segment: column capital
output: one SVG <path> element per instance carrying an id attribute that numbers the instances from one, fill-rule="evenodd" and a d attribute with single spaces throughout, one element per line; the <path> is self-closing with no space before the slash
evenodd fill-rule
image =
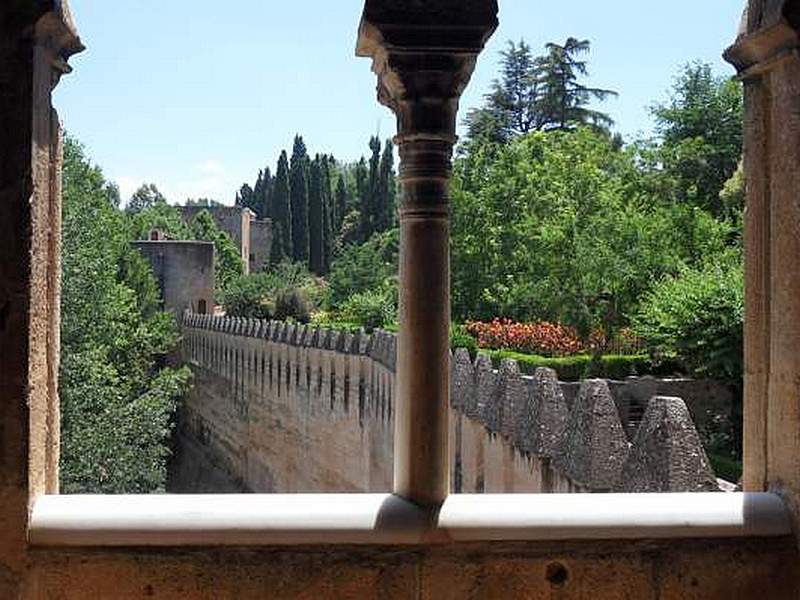
<path id="1" fill-rule="evenodd" d="M 356 55 L 373 59 L 373 72 L 378 76 L 378 100 L 395 112 L 398 122 L 398 142 L 417 140 L 455 142 L 456 116 L 460 97 L 473 72 L 477 57 L 498 24 L 496 0 L 436 0 L 423 3 L 413 0 L 368 0 L 360 24 Z"/>
<path id="2" fill-rule="evenodd" d="M 800 9 L 797 2 L 790 0 L 749 0 L 743 15 L 736 41 L 724 52 L 724 58 L 735 67 L 744 80 L 759 75 L 773 64 L 779 63 L 783 58 L 795 54 L 800 44 L 798 33 L 800 26 Z"/>

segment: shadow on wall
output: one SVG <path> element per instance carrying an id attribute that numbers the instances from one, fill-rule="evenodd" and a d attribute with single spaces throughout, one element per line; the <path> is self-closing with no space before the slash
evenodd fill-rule
<path id="1" fill-rule="evenodd" d="M 396 337 L 392 333 L 353 334 L 277 322 L 187 314 L 184 318 L 184 357 L 196 374 L 196 385 L 181 410 L 178 457 L 194 467 L 191 473 L 177 464 L 170 487 L 173 492 L 211 491 L 202 473 L 227 473 L 237 489 L 217 491 L 290 492 L 377 492 L 391 490 Z M 719 489 L 686 404 L 678 397 L 652 397 L 630 442 L 607 381 L 584 380 L 570 408 L 554 370 L 540 369 L 531 377 L 521 375 L 517 362 L 506 359 L 496 371 L 485 354 L 472 361 L 465 350 L 457 350 L 451 360 L 451 413 L 450 424 L 452 488 L 457 492 L 646 492 L 709 491 Z"/>

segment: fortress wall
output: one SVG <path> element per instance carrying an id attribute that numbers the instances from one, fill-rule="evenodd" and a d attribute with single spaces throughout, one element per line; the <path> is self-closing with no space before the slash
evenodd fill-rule
<path id="1" fill-rule="evenodd" d="M 184 357 L 195 373 L 195 386 L 181 409 L 169 487 L 172 492 L 242 491 L 263 492 L 377 492 L 391 490 L 395 392 L 396 337 L 380 330 L 371 335 L 344 333 L 284 323 L 187 314 L 184 319 Z M 472 361 L 466 351 L 457 350 L 451 360 L 451 407 L 450 430 L 452 490 L 463 493 L 649 491 L 708 491 L 717 485 L 685 405 L 679 398 L 653 398 L 632 443 L 628 441 L 609 387 L 603 380 L 585 381 L 569 409 L 554 371 L 542 368 L 532 377 L 522 376 L 515 361 L 505 361 L 497 371 L 485 355 Z"/>

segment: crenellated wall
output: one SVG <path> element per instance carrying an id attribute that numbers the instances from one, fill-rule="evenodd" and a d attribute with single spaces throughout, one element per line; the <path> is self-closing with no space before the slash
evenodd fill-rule
<path id="1" fill-rule="evenodd" d="M 284 323 L 187 314 L 184 318 L 183 355 L 195 373 L 195 387 L 182 407 L 169 486 L 173 492 L 245 491 L 270 492 L 390 491 L 392 484 L 396 342 L 392 333 L 352 334 Z M 516 362 L 508 359 L 496 371 L 485 354 L 472 361 L 465 350 L 457 350 L 451 359 L 450 448 L 451 488 L 458 492 L 709 491 L 718 487 L 686 406 L 680 398 L 656 397 L 649 404 L 636 435 L 629 441 L 607 383 L 601 380 L 584 381 L 570 409 L 554 371 L 540 368 L 532 377 L 522 375 Z"/>

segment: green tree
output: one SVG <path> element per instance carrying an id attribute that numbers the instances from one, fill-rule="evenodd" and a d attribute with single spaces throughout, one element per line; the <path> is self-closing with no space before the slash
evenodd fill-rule
<path id="1" fill-rule="evenodd" d="M 330 269 L 332 258 L 334 242 L 333 220 L 334 204 L 332 191 L 331 172 L 331 162 L 328 156 L 324 155 L 321 158 L 321 190 L 323 217 L 322 232 L 322 275 L 327 274 Z"/>
<path id="2" fill-rule="evenodd" d="M 604 129 L 610 128 L 615 122 L 605 113 L 589 108 L 592 100 L 603 101 L 611 97 L 616 97 L 617 93 L 612 90 L 588 87 L 579 82 L 579 78 L 588 76 L 587 62 L 578 58 L 590 52 L 591 44 L 589 40 L 579 40 L 570 36 L 562 46 L 553 42 L 546 45 L 546 54 L 538 60 L 535 77 L 541 89 L 540 114 L 540 129 L 556 129 L 565 130 L 586 125 L 591 125 Z"/>
<path id="3" fill-rule="evenodd" d="M 309 216 L 310 252 L 309 267 L 312 272 L 319 275 L 323 274 L 325 269 L 325 242 L 324 238 L 325 228 L 325 199 L 323 189 L 323 170 L 321 157 L 317 155 L 311 164 L 310 171 Z"/>
<path id="4" fill-rule="evenodd" d="M 573 131 L 540 132 L 518 138 L 503 148 L 474 146 L 468 155 L 456 161 L 453 185 L 452 292 L 454 317 L 460 320 L 507 317 L 522 321 L 539 320 L 561 321 L 578 328 L 584 335 L 601 326 L 609 333 L 622 324 L 655 279 L 723 250 L 730 235 L 730 225 L 716 221 L 708 212 L 683 205 L 664 205 L 640 190 L 637 156 L 633 150 L 619 151 L 609 136 L 588 128 Z"/>
<path id="5" fill-rule="evenodd" d="M 134 214 L 146 209 L 168 204 L 165 198 L 158 189 L 155 184 L 150 183 L 140 186 L 134 193 L 130 199 L 126 208 L 127 213 Z"/>
<path id="6" fill-rule="evenodd" d="M 288 158 L 286 152 L 282 151 L 278 163 L 272 198 L 273 240 L 271 262 L 276 265 L 283 260 L 293 256 L 292 215 Z"/>
<path id="7" fill-rule="evenodd" d="M 725 184 L 735 173 L 742 155 L 743 135 L 743 98 L 741 84 L 733 79 L 715 76 L 709 64 L 693 63 L 685 66 L 675 80 L 670 98 L 664 103 L 655 105 L 652 110 L 661 142 L 650 157 L 650 168 L 657 173 L 659 189 L 665 197 L 705 209 L 719 217 L 729 216 L 720 194 Z"/>
<path id="8" fill-rule="evenodd" d="M 189 239 L 190 233 L 188 228 L 181 218 L 180 210 L 164 202 L 159 202 L 132 212 L 126 211 L 128 224 L 133 239 L 144 240 L 149 239 L 152 231 L 157 230 L 164 234 L 167 238 L 177 240 Z"/>
<path id="9" fill-rule="evenodd" d="M 239 250 L 226 232 L 222 231 L 216 224 L 210 212 L 202 209 L 194 218 L 190 226 L 192 239 L 213 242 L 215 246 L 215 294 L 218 299 L 222 298 L 225 291 L 232 281 L 244 274 L 244 264 Z"/>
<path id="10" fill-rule="evenodd" d="M 484 96 L 484 107 L 470 110 L 466 119 L 469 139 L 485 142 L 503 143 L 517 135 L 523 135 L 541 128 L 539 79 L 536 70 L 536 60 L 527 44 L 522 40 L 517 44 L 509 40 L 506 49 L 501 52 L 501 79 L 495 79 L 492 83 L 490 92 Z"/>
<path id="11" fill-rule="evenodd" d="M 346 182 L 346 177 L 344 171 L 340 171 L 337 181 L 335 196 L 335 204 L 336 208 L 335 217 L 335 228 L 337 235 L 340 233 L 344 219 L 347 213 L 349 201 L 349 194 Z"/>
<path id="12" fill-rule="evenodd" d="M 185 206 L 190 207 L 205 207 L 209 208 L 220 207 L 224 206 L 224 204 L 216 200 L 207 198 L 200 198 L 196 199 L 188 198 L 186 201 Z"/>
<path id="13" fill-rule="evenodd" d="M 588 76 L 588 63 L 578 58 L 590 51 L 590 41 L 569 37 L 563 45 L 547 43 L 545 55 L 533 56 L 530 47 L 522 40 L 517 44 L 509 40 L 506 50 L 501 53 L 500 78 L 494 80 L 481 108 L 469 111 L 466 120 L 469 144 L 502 144 L 518 136 L 523 136 L 535 131 L 555 129 L 567 130 L 586 125 L 592 125 L 602 129 L 610 128 L 614 123 L 607 114 L 590 108 L 592 101 L 603 101 L 618 94 L 610 90 L 590 87 L 581 83 L 581 78 Z"/>
<path id="14" fill-rule="evenodd" d="M 292 219 L 293 258 L 295 262 L 309 262 L 309 164 L 309 159 L 305 145 L 301 136 L 297 135 L 294 139 L 294 143 L 290 166 L 290 188 Z"/>
<path id="15" fill-rule="evenodd" d="M 328 288 L 326 303 L 329 309 L 337 309 L 351 296 L 381 288 L 386 280 L 398 276 L 399 235 L 398 228 L 377 234 L 364 243 L 355 243 L 345 246 L 338 255 L 327 278 Z"/>
<path id="16" fill-rule="evenodd" d="M 163 356 L 176 345 L 178 332 L 172 316 L 159 310 L 160 301 L 155 281 L 146 262 L 130 249 L 131 231 L 117 204 L 113 188 L 107 184 L 100 170 L 89 163 L 80 144 L 68 138 L 64 146 L 62 335 L 60 384 L 61 390 L 61 487 L 65 493 L 143 493 L 164 491 L 169 444 L 177 402 L 189 387 L 189 369 L 162 368 Z"/>
<path id="17" fill-rule="evenodd" d="M 379 167 L 378 198 L 379 196 L 378 208 L 376 218 L 376 231 L 384 231 L 392 227 L 395 221 L 396 203 L 396 180 L 394 170 L 394 147 L 391 141 L 387 140 L 385 144 Z"/>
<path id="18" fill-rule="evenodd" d="M 248 208 L 257 214 L 259 214 L 260 208 L 260 203 L 253 189 L 249 184 L 245 183 L 236 194 L 235 201 L 235 205 L 239 207 Z"/>
<path id="19" fill-rule="evenodd" d="M 738 382 L 743 377 L 744 277 L 741 251 L 737 249 L 708 259 L 703 263 L 693 267 L 684 267 L 676 274 L 665 277 L 645 296 L 633 319 L 634 330 L 648 342 L 652 353 L 658 357 L 678 358 L 692 375 L 719 378 Z"/>

